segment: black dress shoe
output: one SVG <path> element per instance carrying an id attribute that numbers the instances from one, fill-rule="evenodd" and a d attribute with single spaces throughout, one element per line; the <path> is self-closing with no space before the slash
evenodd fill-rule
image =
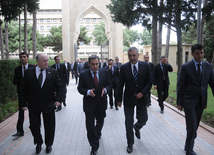
<path id="1" fill-rule="evenodd" d="M 139 140 L 141 138 L 140 131 L 141 130 L 137 130 L 134 125 L 135 135 Z"/>
<path id="2" fill-rule="evenodd" d="M 66 103 L 63 102 L 63 104 L 66 108 Z"/>
<path id="3" fill-rule="evenodd" d="M 196 152 L 192 150 L 193 151 L 188 151 L 187 150 L 186 155 L 197 155 L 197 153 Z"/>
<path id="4" fill-rule="evenodd" d="M 151 103 L 149 103 L 148 102 L 147 107 L 151 106 Z"/>
<path id="5" fill-rule="evenodd" d="M 131 146 L 127 146 L 127 149 L 126 149 L 128 153 L 132 153 L 133 151 L 133 147 Z"/>
<path id="6" fill-rule="evenodd" d="M 110 106 L 110 109 L 113 109 L 113 106 Z"/>
<path id="7" fill-rule="evenodd" d="M 39 154 L 41 152 L 42 148 L 42 144 L 37 144 L 36 149 L 36 154 Z"/>
<path id="8" fill-rule="evenodd" d="M 93 150 L 91 150 L 90 155 L 97 155 L 97 151 Z"/>
<path id="9" fill-rule="evenodd" d="M 163 114 L 164 114 L 164 110 L 161 110 L 160 113 Z"/>
<path id="10" fill-rule="evenodd" d="M 61 109 L 58 108 L 58 110 L 57 108 L 55 112 L 57 112 L 61 110 Z"/>
<path id="11" fill-rule="evenodd" d="M 101 139 L 101 135 L 103 134 L 99 133 L 98 135 L 99 139 Z"/>
<path id="12" fill-rule="evenodd" d="M 116 110 L 118 110 L 118 107 L 116 105 Z"/>
<path id="13" fill-rule="evenodd" d="M 46 151 L 46 153 L 50 153 L 52 150 L 52 146 L 47 146 Z"/>
<path id="14" fill-rule="evenodd" d="M 11 136 L 18 137 L 24 136 L 24 133 L 22 132 L 18 132 L 15 134 Z"/>

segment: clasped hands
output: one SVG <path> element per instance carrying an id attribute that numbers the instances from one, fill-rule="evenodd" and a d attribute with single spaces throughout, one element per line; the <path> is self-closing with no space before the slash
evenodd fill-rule
<path id="1" fill-rule="evenodd" d="M 95 97 L 96 96 L 94 92 L 95 90 L 96 89 L 91 89 L 89 93 L 90 96 Z M 103 87 L 102 90 L 101 96 L 102 98 L 105 92 L 105 89 Z"/>
<path id="2" fill-rule="evenodd" d="M 134 94 L 134 96 L 138 99 L 142 98 L 143 96 L 143 94 L 141 93 L 137 93 L 139 94 Z M 122 106 L 122 102 L 117 102 L 117 104 L 120 108 Z"/>

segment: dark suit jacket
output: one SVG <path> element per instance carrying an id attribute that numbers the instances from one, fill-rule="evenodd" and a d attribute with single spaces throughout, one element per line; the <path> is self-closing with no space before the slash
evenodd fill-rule
<path id="1" fill-rule="evenodd" d="M 64 64 L 60 64 L 60 68 L 58 72 L 59 77 L 64 85 L 69 84 L 69 78 L 67 73 L 66 68 Z M 55 64 L 50 67 L 56 70 L 56 64 Z"/>
<path id="2" fill-rule="evenodd" d="M 104 62 L 103 64 L 103 68 L 106 68 L 104 67 L 108 66 L 108 62 Z"/>
<path id="3" fill-rule="evenodd" d="M 119 71 L 122 65 L 121 61 L 120 63 L 119 61 L 117 66 L 117 64 L 116 61 L 113 65 L 117 67 L 118 67 Z"/>
<path id="4" fill-rule="evenodd" d="M 183 107 L 195 107 L 195 106 L 198 102 L 201 95 L 202 99 L 202 105 L 204 109 L 207 107 L 207 94 L 208 82 L 211 87 L 214 96 L 214 70 L 212 69 L 212 65 L 206 62 L 203 62 L 202 67 L 202 72 L 201 83 L 198 78 L 194 62 L 193 60 L 182 65 L 179 75 L 177 87 L 177 105 L 181 105 Z"/>
<path id="5" fill-rule="evenodd" d="M 154 66 L 153 75 L 153 82 L 155 86 L 156 84 L 159 89 L 163 84 L 163 74 L 162 69 L 160 63 L 158 63 L 158 64 Z M 168 72 L 172 72 L 173 70 L 172 66 L 169 64 L 164 64 L 163 71 L 164 69 L 165 81 L 168 86 L 170 84 L 169 79 Z"/>
<path id="6" fill-rule="evenodd" d="M 23 78 L 22 73 L 22 65 L 21 65 L 17 67 L 16 67 L 14 71 L 13 84 L 16 85 L 17 85 L 17 91 L 19 97 L 20 94 L 20 90 Z M 34 65 L 28 64 L 28 68 L 34 67 Z M 20 99 L 18 99 L 19 101 L 19 105 L 20 103 Z"/>
<path id="7" fill-rule="evenodd" d="M 99 78 L 98 89 L 96 89 L 95 88 L 94 78 L 93 80 L 90 70 L 91 69 L 88 69 L 80 73 L 80 77 L 79 81 L 78 90 L 80 94 L 84 95 L 83 100 L 83 108 L 84 112 L 89 113 L 93 113 L 97 110 L 102 112 L 106 110 L 107 108 L 107 94 L 104 94 L 104 95 L 102 98 L 101 95 L 102 88 L 106 88 L 107 92 L 109 91 L 111 86 L 110 84 L 110 80 L 109 76 L 108 71 L 104 69 L 100 69 L 98 70 L 99 74 Z M 87 91 L 91 89 L 95 89 L 95 92 L 96 97 L 87 96 Z M 97 109 L 95 108 L 100 107 Z"/>
<path id="8" fill-rule="evenodd" d="M 138 106 L 141 106 L 142 104 L 140 101 L 144 99 L 146 97 L 150 90 L 152 85 L 152 78 L 151 76 L 149 67 L 147 63 L 140 61 L 138 61 L 138 79 L 139 80 L 135 81 L 132 71 L 131 67 L 131 63 L 129 62 L 121 66 L 119 83 L 118 100 L 118 102 L 122 102 L 123 90 L 124 85 L 125 85 L 124 98 L 124 106 L 132 106 L 135 102 L 132 101 L 138 101 Z M 140 99 L 136 99 L 135 94 L 137 94 L 141 92 L 144 96 Z"/>
<path id="9" fill-rule="evenodd" d="M 88 61 L 84 63 L 84 70 L 88 69 L 89 67 L 90 69 L 88 62 Z"/>
<path id="10" fill-rule="evenodd" d="M 29 110 L 36 111 L 40 111 L 42 110 L 47 113 L 55 109 L 54 103 L 57 102 L 55 101 L 61 102 L 62 86 L 61 80 L 60 80 L 56 70 L 55 70 L 51 68 L 47 68 L 46 73 L 46 78 L 45 80 L 42 89 L 38 82 L 36 75 L 35 67 L 25 70 L 25 74 L 24 79 L 21 86 L 21 99 L 22 107 L 24 107 L 28 106 Z"/>
<path id="11" fill-rule="evenodd" d="M 110 78 L 112 85 L 113 86 L 114 86 L 118 87 L 119 85 L 119 70 L 116 66 L 112 66 L 114 67 L 114 72 L 112 75 L 112 70 L 109 70 L 108 66 L 107 65 L 104 69 L 108 70 Z"/>

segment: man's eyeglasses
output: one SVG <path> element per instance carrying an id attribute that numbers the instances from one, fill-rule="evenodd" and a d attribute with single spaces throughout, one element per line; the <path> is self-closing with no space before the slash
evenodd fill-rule
<path id="1" fill-rule="evenodd" d="M 26 56 L 20 56 L 20 58 L 26 58 Z"/>

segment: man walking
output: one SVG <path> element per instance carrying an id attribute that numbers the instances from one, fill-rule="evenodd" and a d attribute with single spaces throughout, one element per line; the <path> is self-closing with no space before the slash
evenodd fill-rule
<path id="1" fill-rule="evenodd" d="M 25 71 L 25 76 L 21 88 L 21 101 L 23 110 L 26 110 L 28 108 L 29 112 L 30 128 L 32 134 L 34 138 L 34 144 L 36 144 L 36 154 L 41 153 L 43 141 L 40 129 L 41 127 L 41 114 L 42 112 L 44 125 L 45 135 L 46 153 L 50 153 L 52 150 L 52 145 L 54 140 L 55 128 L 55 114 L 54 109 L 55 111 L 56 106 L 59 106 L 61 101 L 62 85 L 56 70 L 48 67 L 48 57 L 43 54 L 39 54 L 36 58 L 38 65 Z"/>
<path id="2" fill-rule="evenodd" d="M 101 137 L 101 131 L 104 124 L 104 118 L 106 117 L 107 101 L 107 93 L 110 89 L 110 79 L 108 73 L 108 71 L 104 69 L 99 69 L 99 57 L 95 55 L 93 55 L 89 57 L 89 64 L 90 68 L 85 70 L 84 71 L 80 73 L 80 77 L 79 81 L 78 90 L 80 94 L 84 95 L 83 100 L 83 109 L 85 113 L 86 119 L 86 124 L 87 134 L 88 140 L 92 148 L 91 149 L 91 155 L 96 155 L 99 147 L 99 140 Z"/>
<path id="3" fill-rule="evenodd" d="M 194 140 L 197 136 L 197 131 L 201 118 L 203 111 L 207 106 L 207 94 L 208 84 L 209 84 L 212 90 L 214 96 L 214 70 L 212 69 L 212 65 L 204 61 L 203 62 L 204 54 L 204 49 L 202 45 L 200 44 L 194 44 L 191 49 L 191 53 L 194 59 L 182 65 L 181 68 L 178 79 L 177 90 L 177 106 L 178 110 L 182 110 L 182 108 L 184 108 L 186 123 L 187 136 L 186 137 L 185 147 L 184 148 L 186 152 L 186 155 L 196 155 L 196 152 L 193 151 L 194 145 Z"/>
<path id="4" fill-rule="evenodd" d="M 51 68 L 56 69 L 59 77 L 62 82 L 63 87 L 63 91 L 61 95 L 62 100 L 61 98 L 61 100 L 64 106 L 66 106 L 66 99 L 67 87 L 69 83 L 69 80 L 65 65 L 60 63 L 60 58 L 59 56 L 55 56 L 54 58 L 55 62 L 55 64 L 51 66 Z M 62 105 L 60 104 L 57 109 L 56 112 L 60 111 L 62 109 Z"/>
<path id="5" fill-rule="evenodd" d="M 116 66 L 119 70 L 119 72 L 122 65 L 121 61 L 120 63 L 119 61 L 119 57 L 117 55 L 115 58 L 114 66 Z"/>
<path id="6" fill-rule="evenodd" d="M 118 106 L 121 107 L 122 103 L 122 96 L 124 99 L 124 110 L 125 118 L 126 134 L 128 146 L 127 147 L 127 152 L 130 153 L 133 151 L 134 137 L 133 129 L 134 127 L 136 138 L 141 139 L 140 130 L 146 123 L 148 119 L 147 110 L 147 100 L 148 94 L 152 85 L 152 78 L 150 72 L 150 70 L 148 64 L 144 62 L 138 61 L 139 55 L 138 50 L 136 47 L 132 47 L 128 49 L 128 54 L 129 62 L 121 66 L 120 75 L 119 85 L 118 98 Z M 136 115 L 137 121 L 134 125 L 134 109 L 136 106 Z M 125 90 L 123 96 L 123 88 L 125 84 Z"/>
<path id="7" fill-rule="evenodd" d="M 169 83 L 169 79 L 168 72 L 172 72 L 173 70 L 172 66 L 168 63 L 168 59 L 163 56 L 161 56 L 160 61 L 161 62 L 154 66 L 153 78 L 154 88 L 157 89 L 158 95 L 158 100 L 160 109 L 160 113 L 163 114 L 164 114 L 164 106 L 163 102 L 165 101 L 168 96 L 168 92 L 170 81 Z"/>
<path id="8" fill-rule="evenodd" d="M 17 128 L 17 133 L 11 136 L 24 136 L 23 124 L 24 122 L 24 111 L 21 106 L 20 93 L 21 86 L 24 76 L 24 71 L 28 69 L 29 68 L 33 67 L 35 65 L 28 64 L 29 57 L 27 53 L 25 52 L 23 52 L 19 54 L 20 61 L 21 65 L 15 68 L 14 73 L 13 84 L 16 85 L 17 85 L 18 101 L 19 112 L 18 115 L 18 120 L 16 128 Z"/>

